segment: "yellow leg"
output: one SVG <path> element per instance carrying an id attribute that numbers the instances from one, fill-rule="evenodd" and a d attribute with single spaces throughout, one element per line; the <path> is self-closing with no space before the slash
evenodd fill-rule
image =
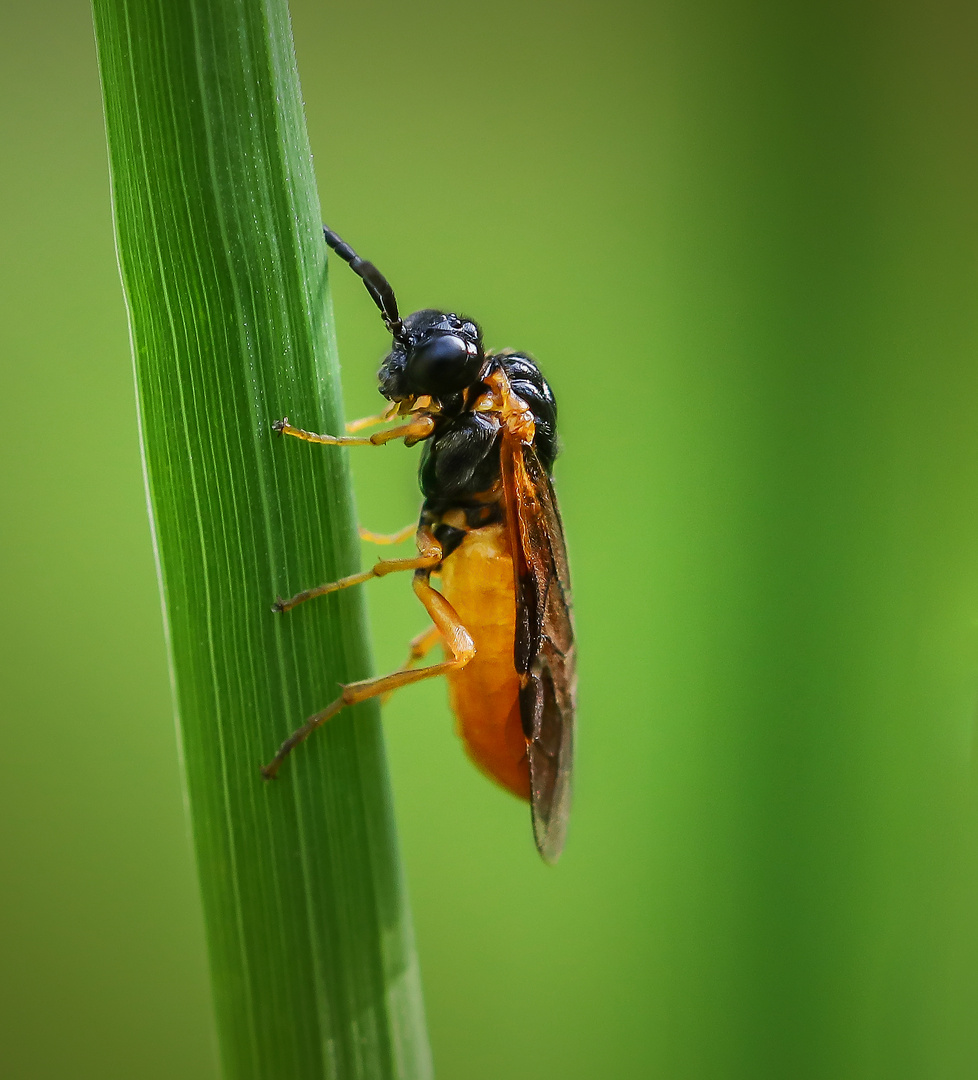
<path id="1" fill-rule="evenodd" d="M 359 527 L 359 535 L 362 540 L 379 545 L 394 545 L 403 542 L 415 533 L 418 527 L 415 523 L 411 523 L 395 533 L 387 534 L 379 534 L 363 528 Z"/>
<path id="2" fill-rule="evenodd" d="M 289 611 L 303 602 L 369 581 L 375 577 L 382 577 L 391 573 L 435 567 L 442 557 L 440 546 L 437 553 L 423 554 L 411 559 L 381 560 L 368 570 L 300 592 L 288 599 L 277 598 L 271 609 L 278 613 Z"/>
<path id="3" fill-rule="evenodd" d="M 463 667 L 475 656 L 475 647 L 472 639 L 449 602 L 429 584 L 429 570 L 419 569 L 415 574 L 413 589 L 435 624 L 434 629 L 446 644 L 453 658 L 421 669 L 403 668 L 388 675 L 349 684 L 343 687 L 341 696 L 324 709 L 314 714 L 297 730 L 284 741 L 272 761 L 261 769 L 264 779 L 273 779 L 287 755 L 314 731 L 346 707 L 376 697 L 382 697 L 403 686 L 441 675 Z M 416 646 L 419 650 L 432 635 L 430 631 L 412 641 L 412 655 Z"/>
<path id="4" fill-rule="evenodd" d="M 388 421 L 394 418 L 398 410 L 398 404 L 394 401 L 382 412 L 374 416 L 363 417 L 346 423 L 345 427 L 348 434 L 352 434 L 368 427 L 377 425 Z"/>
<path id="5" fill-rule="evenodd" d="M 353 446 L 382 445 L 390 441 L 403 438 L 406 445 L 410 446 L 430 436 L 434 429 L 434 419 L 428 414 L 419 414 L 407 422 L 366 438 L 351 436 L 336 436 L 314 433 L 292 426 L 286 417 L 272 425 L 273 431 L 313 443 L 326 445 Z"/>
<path id="6" fill-rule="evenodd" d="M 412 668 L 419 662 L 424 659 L 431 649 L 442 641 L 441 633 L 435 625 L 411 639 L 408 656 L 401 670 L 407 670 Z M 393 691 L 389 691 L 381 697 L 381 703 L 385 705 Z"/>
<path id="7" fill-rule="evenodd" d="M 395 572 L 433 568 L 442 560 L 443 552 L 441 545 L 427 526 L 421 526 L 417 533 L 418 556 L 408 559 L 381 560 L 368 570 L 300 592 L 286 600 L 278 597 L 272 606 L 272 610 L 278 613 L 288 611 L 306 601 L 363 583 L 375 577 L 382 577 Z"/>
<path id="8" fill-rule="evenodd" d="M 425 658 L 432 648 L 442 641 L 441 632 L 437 626 L 432 626 L 414 637 L 410 642 L 408 657 L 403 665 L 405 669 L 413 667 L 416 663 Z"/>

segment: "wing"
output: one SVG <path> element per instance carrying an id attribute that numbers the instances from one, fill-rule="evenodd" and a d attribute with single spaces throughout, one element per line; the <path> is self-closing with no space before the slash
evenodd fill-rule
<path id="1" fill-rule="evenodd" d="M 563 529 L 550 479 L 532 447 L 504 429 L 501 450 L 502 475 L 514 565 L 517 613 L 514 660 L 521 683 L 520 706 L 523 729 L 528 744 L 534 836 L 540 855 L 548 862 L 555 862 L 562 850 L 570 804 L 576 683 L 574 638 L 571 611 L 570 583 Z"/>

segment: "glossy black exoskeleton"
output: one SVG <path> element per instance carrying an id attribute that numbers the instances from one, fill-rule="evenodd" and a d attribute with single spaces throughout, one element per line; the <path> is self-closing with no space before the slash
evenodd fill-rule
<path id="1" fill-rule="evenodd" d="M 448 509 L 463 509 L 473 527 L 488 523 L 499 503 L 477 498 L 492 490 L 500 478 L 500 426 L 496 416 L 473 408 L 489 388 L 486 381 L 495 369 L 503 369 L 511 387 L 532 412 L 535 425 L 534 449 L 549 476 L 557 451 L 556 430 L 557 410 L 553 393 L 534 360 L 525 354 L 508 350 L 497 353 L 484 351 L 481 327 L 468 317 L 434 309 L 422 309 L 401 320 L 392 288 L 373 264 L 363 260 L 327 226 L 324 230 L 327 243 L 362 278 L 393 337 L 393 346 L 378 371 L 380 393 L 394 404 L 427 395 L 432 401 L 435 429 L 424 445 L 418 474 L 424 501 L 421 518 L 438 530 L 441 517 Z M 446 556 L 462 536 L 442 525 L 439 539 L 449 544 Z"/>

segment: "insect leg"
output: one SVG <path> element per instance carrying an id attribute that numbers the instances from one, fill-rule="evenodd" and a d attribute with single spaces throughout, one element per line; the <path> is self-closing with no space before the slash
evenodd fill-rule
<path id="1" fill-rule="evenodd" d="M 441 633 L 435 625 L 424 631 L 411 640 L 408 655 L 401 670 L 411 669 L 429 653 L 431 649 L 442 641 Z M 394 691 L 390 690 L 381 696 L 381 703 L 385 705 Z"/>
<path id="2" fill-rule="evenodd" d="M 427 438 L 433 433 L 435 425 L 433 418 L 424 412 L 413 417 L 405 423 L 375 434 L 370 437 L 369 442 L 373 445 L 382 445 L 390 441 L 403 438 L 406 446 L 411 446 Z"/>
<path id="3" fill-rule="evenodd" d="M 382 577 L 392 573 L 434 567 L 442 558 L 440 549 L 437 554 L 421 555 L 411 559 L 381 560 L 369 570 L 342 578 L 336 581 L 305 590 L 287 599 L 278 598 L 272 605 L 272 611 L 279 613 L 288 611 L 309 600 L 366 582 L 375 577 Z"/>
<path id="4" fill-rule="evenodd" d="M 345 426 L 347 434 L 352 434 L 365 428 L 383 423 L 393 419 L 397 411 L 398 407 L 397 403 L 391 403 L 384 411 L 377 415 L 359 418 L 355 420 L 347 422 Z"/>
<path id="5" fill-rule="evenodd" d="M 434 429 L 434 420 L 428 414 L 419 414 L 406 423 L 394 427 L 385 431 L 376 433 L 368 438 L 352 436 L 335 436 L 310 432 L 290 424 L 287 417 L 275 422 L 272 426 L 273 431 L 313 443 L 328 445 L 351 446 L 382 445 L 393 440 L 403 438 L 406 445 L 410 446 L 429 437 Z"/>
<path id="6" fill-rule="evenodd" d="M 475 655 L 474 643 L 451 604 L 430 585 L 430 569 L 417 569 L 413 584 L 415 592 L 435 624 L 433 629 L 444 641 L 452 655 L 451 659 L 419 669 L 404 668 L 387 675 L 344 685 L 341 696 L 324 709 L 314 714 L 298 729 L 284 741 L 272 761 L 260 770 L 265 779 L 272 779 L 291 750 L 345 707 L 376 697 L 382 697 L 403 686 L 441 675 L 465 666 Z M 430 631 L 412 641 L 412 655 L 416 645 L 419 651 L 433 635 Z"/>
<path id="7" fill-rule="evenodd" d="M 419 528 L 417 536 L 418 556 L 410 559 L 381 560 L 368 570 L 300 592 L 288 599 L 277 598 L 272 607 L 273 612 L 285 612 L 308 600 L 360 584 L 377 577 L 382 577 L 395 572 L 435 567 L 442 560 L 444 552 L 441 545 L 427 526 Z"/>
<path id="8" fill-rule="evenodd" d="M 363 528 L 359 528 L 359 534 L 361 539 L 368 542 L 380 545 L 392 545 L 400 543 L 409 538 L 417 530 L 417 525 L 413 522 L 398 531 L 390 534 L 379 534 Z"/>
<path id="9" fill-rule="evenodd" d="M 442 641 L 441 632 L 437 626 L 433 626 L 414 637 L 410 642 L 408 656 L 403 666 L 404 669 L 409 669 L 425 658 L 432 648 Z"/>

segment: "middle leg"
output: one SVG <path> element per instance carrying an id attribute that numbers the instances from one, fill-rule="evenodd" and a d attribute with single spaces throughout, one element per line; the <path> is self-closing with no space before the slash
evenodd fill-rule
<path id="1" fill-rule="evenodd" d="M 272 610 L 279 613 L 288 611 L 306 601 L 368 581 L 375 577 L 381 577 L 400 571 L 428 569 L 436 567 L 443 557 L 443 548 L 428 527 L 418 529 L 417 538 L 419 554 L 415 558 L 403 559 L 380 560 L 371 569 L 302 591 L 287 599 L 277 598 L 272 606 Z"/>

